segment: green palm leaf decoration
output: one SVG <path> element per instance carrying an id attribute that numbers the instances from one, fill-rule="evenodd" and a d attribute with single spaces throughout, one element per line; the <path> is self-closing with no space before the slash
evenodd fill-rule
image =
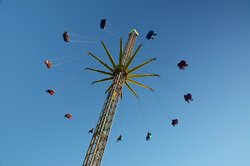
<path id="1" fill-rule="evenodd" d="M 114 60 L 108 49 L 103 41 L 101 42 L 108 56 L 113 67 L 114 69 L 116 66 L 115 61 Z"/>
<path id="2" fill-rule="evenodd" d="M 128 74 L 128 76 L 126 77 L 130 78 L 134 78 L 145 77 L 158 76 L 158 77 L 161 75 L 157 74 Z"/>
<path id="3" fill-rule="evenodd" d="M 153 58 L 149 60 L 133 68 L 128 71 L 128 73 L 130 73 L 137 70 L 142 67 L 155 60 L 157 59 L 155 58 Z"/>
<path id="4" fill-rule="evenodd" d="M 111 65 L 111 66 L 107 64 L 102 60 L 92 53 L 90 52 L 87 53 L 90 55 L 106 68 L 108 71 L 90 68 L 85 68 L 85 70 L 89 70 L 92 71 L 106 75 L 109 75 L 110 77 L 105 78 L 92 82 L 92 84 L 99 83 L 111 80 L 113 80 L 116 73 L 118 72 L 122 72 L 126 74 L 125 84 L 128 89 L 137 97 L 138 97 L 137 93 L 135 91 L 130 85 L 129 83 L 136 85 L 149 90 L 153 91 L 154 90 L 150 87 L 131 79 L 133 78 L 152 77 L 159 77 L 159 75 L 157 74 L 152 73 L 142 74 L 134 74 L 133 72 L 139 69 L 153 61 L 157 59 L 155 58 L 149 59 L 149 60 L 135 67 L 131 68 L 129 68 L 136 56 L 138 52 L 142 46 L 142 44 L 140 44 L 136 50 L 124 65 L 122 61 L 123 55 L 122 37 L 120 40 L 119 59 L 117 65 L 115 62 L 112 55 L 111 54 L 106 45 L 102 40 L 101 42 L 103 47 L 110 61 Z M 105 93 L 109 92 L 112 88 L 113 86 L 113 82 L 108 88 Z"/>
<path id="5" fill-rule="evenodd" d="M 111 80 L 114 78 L 112 77 L 108 77 L 110 78 L 106 78 L 92 82 L 91 84 L 93 84 L 106 81 Z"/>
<path id="6" fill-rule="evenodd" d="M 128 61 L 124 68 L 125 68 L 126 71 L 127 69 L 134 59 L 140 49 L 142 45 L 141 43 L 135 52 Z"/>
<path id="7" fill-rule="evenodd" d="M 126 82 L 125 83 L 125 84 L 132 93 L 137 97 L 138 97 L 137 93 L 133 90 L 131 86 Z"/>
<path id="8" fill-rule="evenodd" d="M 113 69 L 104 62 L 99 58 L 90 52 L 87 53 L 93 57 L 98 61 L 106 68 L 112 72 L 115 70 Z"/>
<path id="9" fill-rule="evenodd" d="M 145 85 L 133 80 L 129 79 L 126 80 L 126 81 L 134 84 L 139 86 L 143 88 L 149 89 L 149 90 L 153 91 L 153 89 L 148 86 Z"/>
<path id="10" fill-rule="evenodd" d="M 122 59 L 123 55 L 122 42 L 122 37 L 120 40 L 120 46 L 119 59 L 119 68 L 123 67 L 122 66 Z"/>
<path id="11" fill-rule="evenodd" d="M 88 70 L 98 72 L 103 74 L 107 74 L 108 75 L 113 76 L 113 74 L 109 72 L 104 71 L 96 69 L 89 68 L 85 68 L 85 70 Z"/>

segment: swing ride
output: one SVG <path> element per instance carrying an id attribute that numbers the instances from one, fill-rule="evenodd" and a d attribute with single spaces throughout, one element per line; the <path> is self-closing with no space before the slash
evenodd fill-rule
<path id="1" fill-rule="evenodd" d="M 107 76 L 99 80 L 93 81 L 92 84 L 100 83 L 108 81 L 112 81 L 110 85 L 107 89 L 105 93 L 107 95 L 101 112 L 96 126 L 95 128 L 91 128 L 88 133 L 93 133 L 93 135 L 84 160 L 82 166 L 100 166 L 110 132 L 111 128 L 119 101 L 122 95 L 123 88 L 124 84 L 134 96 L 138 98 L 138 94 L 136 92 L 131 86 L 131 84 L 136 85 L 149 90 L 153 92 L 153 88 L 134 80 L 134 78 L 153 77 L 159 77 L 159 75 L 155 73 L 145 73 L 135 74 L 134 72 L 140 69 L 150 63 L 156 60 L 156 58 L 152 58 L 140 64 L 135 67 L 130 67 L 132 63 L 137 55 L 143 44 L 141 44 L 134 50 L 135 43 L 137 38 L 140 34 L 134 28 L 129 34 L 129 36 L 124 48 L 123 47 L 123 41 L 120 37 L 118 62 L 116 63 L 111 53 L 105 43 L 101 41 L 102 45 L 111 65 L 109 65 L 97 56 L 91 52 L 88 52 L 87 54 L 101 64 L 106 70 L 102 70 L 93 68 L 84 68 L 86 70 L 102 74 Z M 63 40 L 66 42 L 74 42 L 74 41 L 69 33 L 65 31 L 63 34 Z M 146 40 L 147 39 L 152 41 L 157 34 L 151 29 L 146 36 Z M 181 60 L 177 65 L 179 69 L 184 70 L 188 65 L 185 60 Z M 102 19 L 100 23 L 100 28 L 105 30 L 108 32 L 106 28 L 108 24 L 106 19 Z M 192 95 L 188 93 L 184 95 L 184 100 L 188 103 L 193 100 Z M 45 60 L 44 62 L 47 68 L 50 69 L 53 62 L 49 60 Z M 146 137 L 146 141 L 150 141 L 153 133 L 147 132 Z M 55 95 L 55 90 L 49 89 L 45 91 L 51 95 Z M 178 123 L 178 119 L 173 119 L 171 124 L 175 127 Z M 68 119 L 72 119 L 72 115 L 68 113 L 63 116 Z M 122 135 L 119 135 L 116 142 L 122 141 Z M 113 36 L 118 36 L 112 32 Z M 98 41 L 94 39 L 94 40 L 90 39 L 93 41 Z"/>

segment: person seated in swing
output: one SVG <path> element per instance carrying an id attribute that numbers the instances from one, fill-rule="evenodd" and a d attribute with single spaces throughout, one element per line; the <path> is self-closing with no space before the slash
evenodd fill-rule
<path id="1" fill-rule="evenodd" d="M 68 119 L 72 119 L 72 115 L 68 113 L 63 116 Z"/>
<path id="2" fill-rule="evenodd" d="M 172 120 L 172 124 L 175 128 L 175 125 L 179 124 L 178 123 L 178 119 L 174 119 Z"/>
<path id="3" fill-rule="evenodd" d="M 70 37 L 68 33 L 68 32 L 65 31 L 63 34 L 63 38 L 65 42 L 70 42 Z"/>
<path id="4" fill-rule="evenodd" d="M 122 139 L 122 135 L 119 135 L 119 136 L 116 141 L 117 142 L 121 141 Z"/>
<path id="5" fill-rule="evenodd" d="M 185 102 L 186 100 L 189 104 L 190 101 L 193 101 L 192 95 L 189 93 L 188 93 L 185 95 L 184 96 Z"/>
<path id="6" fill-rule="evenodd" d="M 106 25 L 106 19 L 101 19 L 100 26 L 101 29 L 105 29 Z"/>
<path id="7" fill-rule="evenodd" d="M 89 133 L 93 133 L 94 132 L 94 128 L 92 128 L 87 132 Z"/>
<path id="8" fill-rule="evenodd" d="M 146 136 L 146 141 L 149 141 L 151 139 L 152 135 L 149 131 Z"/>
<path id="9" fill-rule="evenodd" d="M 45 60 L 44 62 L 47 67 L 47 68 L 51 68 L 52 66 L 52 62 L 49 60 Z"/>
<path id="10" fill-rule="evenodd" d="M 45 91 L 51 95 L 54 95 L 55 94 L 55 90 L 49 89 Z"/>
<path id="11" fill-rule="evenodd" d="M 185 60 L 181 60 L 177 65 L 181 70 L 184 70 L 188 65 L 186 61 Z"/>
<path id="12" fill-rule="evenodd" d="M 152 30 L 150 30 L 146 36 L 146 39 L 151 40 L 151 39 L 154 40 L 154 37 L 158 35 Z"/>

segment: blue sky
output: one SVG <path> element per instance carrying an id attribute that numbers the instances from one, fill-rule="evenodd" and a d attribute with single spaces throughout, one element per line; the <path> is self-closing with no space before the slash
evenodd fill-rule
<path id="1" fill-rule="evenodd" d="M 92 81 L 103 78 L 100 74 L 82 70 L 87 67 L 95 67 L 103 69 L 97 62 L 85 53 L 90 50 L 104 60 L 108 61 L 100 42 L 90 43 L 65 43 L 61 37 L 64 31 L 105 41 L 114 57 L 118 58 L 119 40 L 116 36 L 122 37 L 125 42 L 131 29 L 136 28 L 140 35 L 137 40 L 136 46 L 143 42 L 143 46 L 134 62 L 133 66 L 153 57 L 158 59 L 140 71 L 143 73 L 148 72 L 159 73 L 161 78 L 144 78 L 140 81 L 154 88 L 154 93 L 138 87 L 134 87 L 139 96 L 139 102 L 125 87 L 123 99 L 119 104 L 117 113 L 102 162 L 103 166 L 108 166 L 118 165 L 122 166 L 133 165 L 212 166 L 223 165 L 232 166 L 239 165 L 246 166 L 250 165 L 249 155 L 250 151 L 250 104 L 249 100 L 250 84 L 250 72 L 249 68 L 250 56 L 250 0 L 188 0 L 162 0 L 148 1 L 130 0 L 118 2 L 114 0 L 98 1 L 84 1 L 80 0 L 68 1 L 0 0 L 0 32 L 1 36 L 0 55 L 2 60 L 1 67 L 0 142 L 0 166 L 11 166 L 18 165 L 31 166 L 58 165 L 62 166 L 75 165 L 81 165 L 92 136 L 86 132 L 96 124 L 105 99 L 104 92 L 110 83 L 91 85 Z M 115 32 L 117 36 L 111 34 L 99 28 L 100 20 L 105 17 L 109 23 L 107 30 Z M 146 34 L 151 29 L 156 31 L 158 35 L 154 41 L 145 41 Z M 176 65 L 183 58 L 190 64 L 185 71 L 179 70 Z M 189 104 L 184 101 L 183 94 L 188 92 L 192 93 L 194 101 Z M 49 71 L 42 62 L 49 58 L 56 66 Z M 53 96 L 46 95 L 45 90 L 50 88 L 55 89 L 57 93 Z M 171 126 L 171 118 L 179 118 L 179 125 L 175 127 Z M 145 136 L 149 130 L 153 135 L 152 140 L 146 143 Z M 74 119 L 68 120 L 63 117 L 65 113 L 72 113 Z M 123 142 L 115 143 L 116 139 L 119 134 L 123 134 Z M 80 36 L 74 36 L 79 40 Z"/>

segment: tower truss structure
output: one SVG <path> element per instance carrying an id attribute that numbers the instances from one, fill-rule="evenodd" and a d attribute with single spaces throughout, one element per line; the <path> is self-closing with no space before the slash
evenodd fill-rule
<path id="1" fill-rule="evenodd" d="M 96 56 L 90 52 L 88 53 L 103 65 L 109 72 L 90 68 L 86 68 L 86 70 L 89 70 L 107 75 L 110 77 L 99 80 L 92 82 L 97 83 L 110 80 L 112 81 L 110 87 L 106 90 L 107 96 L 105 101 L 98 121 L 89 146 L 82 166 L 100 166 L 109 135 L 115 115 L 117 106 L 122 94 L 123 85 L 126 85 L 131 92 L 136 96 L 138 95 L 136 93 L 129 84 L 130 83 L 135 84 L 148 89 L 153 90 L 153 89 L 145 85 L 135 81 L 131 79 L 133 78 L 153 76 L 160 76 L 157 74 L 132 74 L 132 72 L 138 69 L 156 59 L 153 58 L 129 70 L 129 66 L 132 62 L 142 45 L 139 46 L 133 54 L 133 51 L 136 40 L 139 35 L 137 31 L 134 28 L 129 34 L 128 40 L 123 51 L 122 44 L 122 38 L 120 41 L 120 48 L 119 63 L 116 65 L 111 54 L 103 41 L 102 44 L 107 54 L 112 65 L 111 67 L 104 62 Z"/>

